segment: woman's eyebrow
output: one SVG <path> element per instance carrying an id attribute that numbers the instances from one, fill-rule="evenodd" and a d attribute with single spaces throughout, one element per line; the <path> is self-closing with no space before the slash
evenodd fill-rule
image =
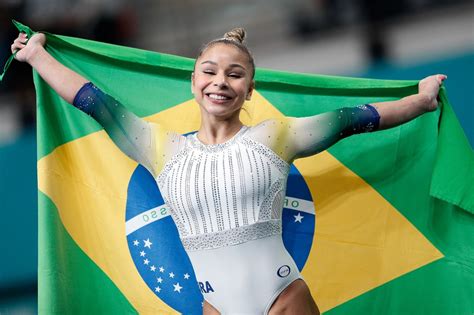
<path id="1" fill-rule="evenodd" d="M 216 65 L 217 67 L 217 63 L 209 60 L 205 61 L 200 64 L 210 63 L 208 64 Z"/>
<path id="2" fill-rule="evenodd" d="M 238 67 L 246 71 L 246 68 L 243 66 L 239 64 L 237 64 L 233 63 L 235 64 L 230 64 L 229 67 Z"/>
<path id="3" fill-rule="evenodd" d="M 240 64 L 234 63 L 232 64 L 231 64 L 228 66 L 232 68 L 234 67 L 238 67 L 246 71 L 246 68 Z M 206 60 L 201 63 L 201 65 L 204 64 L 209 64 L 217 66 L 218 64 L 215 62 L 210 60 Z"/>

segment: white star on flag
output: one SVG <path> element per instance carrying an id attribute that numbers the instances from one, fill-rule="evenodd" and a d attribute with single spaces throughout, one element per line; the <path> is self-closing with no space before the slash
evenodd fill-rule
<path id="1" fill-rule="evenodd" d="M 134 246 L 138 246 L 139 245 L 139 241 L 138 240 L 134 240 L 133 244 Z"/>
<path id="2" fill-rule="evenodd" d="M 144 262 L 145 265 L 148 265 L 149 264 L 149 260 L 147 259 L 145 259 Z"/>
<path id="3" fill-rule="evenodd" d="M 174 291 L 177 291 L 179 294 L 182 288 L 179 284 L 179 282 L 175 284 L 173 284 L 174 287 Z"/>
<path id="4" fill-rule="evenodd" d="M 144 240 L 144 247 L 148 247 L 150 250 L 151 248 L 152 243 L 149 239 L 149 238 L 146 240 Z"/>
<path id="5" fill-rule="evenodd" d="M 158 294 L 161 290 L 162 289 L 158 286 L 159 287 L 155 287 L 155 292 L 158 292 Z"/>
<path id="6" fill-rule="evenodd" d="M 153 264 L 150 268 L 150 270 L 154 272 L 156 269 L 156 268 Z"/>
<path id="7" fill-rule="evenodd" d="M 191 276 L 187 273 L 185 274 L 184 275 L 184 279 L 189 279 L 190 277 Z"/>
<path id="8" fill-rule="evenodd" d="M 171 278 L 175 278 L 173 277 L 175 276 L 173 272 L 171 272 L 170 274 L 169 272 L 169 277 Z"/>
<path id="9" fill-rule="evenodd" d="M 158 279 L 157 277 L 157 282 L 160 283 L 162 283 L 163 280 L 160 276 Z"/>
<path id="10" fill-rule="evenodd" d="M 159 271 L 162 273 L 166 270 L 161 266 L 160 265 Z"/>
<path id="11" fill-rule="evenodd" d="M 140 254 L 141 257 L 143 257 L 147 254 L 143 251 L 141 251 Z"/>
<path id="12" fill-rule="evenodd" d="M 298 212 L 298 215 L 294 215 L 295 219 L 294 223 L 295 222 L 303 223 L 302 222 L 302 218 L 303 220 L 304 216 L 300 216 L 302 215 Z"/>

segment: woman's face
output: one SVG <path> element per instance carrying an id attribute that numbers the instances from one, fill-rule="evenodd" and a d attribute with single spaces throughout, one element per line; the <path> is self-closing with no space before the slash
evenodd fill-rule
<path id="1" fill-rule="evenodd" d="M 207 49 L 199 58 L 196 63 L 195 70 L 192 76 L 192 91 L 196 100 L 199 104 L 203 114 L 214 116 L 220 119 L 227 119 L 239 114 L 245 100 L 249 100 L 253 90 L 252 68 L 245 53 L 241 52 L 238 48 L 227 44 L 218 43 Z"/>

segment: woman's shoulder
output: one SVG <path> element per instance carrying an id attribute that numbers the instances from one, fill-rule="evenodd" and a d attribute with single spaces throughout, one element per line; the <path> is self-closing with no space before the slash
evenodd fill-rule
<path id="1" fill-rule="evenodd" d="M 152 121 L 148 121 L 152 135 L 151 140 L 153 142 L 151 145 L 154 149 L 153 154 L 155 158 L 155 174 L 159 174 L 167 163 L 184 149 L 186 145 L 186 136 L 179 133 L 175 131 L 168 129 L 165 125 Z"/>
<path id="2" fill-rule="evenodd" d="M 289 129 L 291 128 L 290 121 L 288 117 L 281 117 L 279 118 L 272 118 L 263 120 L 252 126 L 249 126 L 248 135 L 257 138 L 263 138 L 261 137 L 267 138 L 285 133 Z"/>
<path id="3" fill-rule="evenodd" d="M 280 118 L 273 118 L 262 121 L 255 125 L 250 127 L 245 136 L 263 145 L 268 148 L 272 151 L 282 159 L 288 162 L 288 154 L 286 153 L 286 149 L 288 146 L 288 142 L 289 138 L 287 133 L 291 131 L 291 126 L 290 122 L 287 117 L 282 117 Z"/>

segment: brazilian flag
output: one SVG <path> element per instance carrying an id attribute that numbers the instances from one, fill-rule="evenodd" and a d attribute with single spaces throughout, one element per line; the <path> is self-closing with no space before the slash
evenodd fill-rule
<path id="1" fill-rule="evenodd" d="M 393 129 L 349 137 L 318 155 L 296 160 L 291 169 L 283 212 L 283 239 L 323 313 L 333 314 L 474 314 L 474 155 L 447 99 L 446 90 L 441 87 L 439 109 Z M 35 72 L 38 110 L 39 271 L 39 313 L 44 314 L 177 314 L 201 314 L 202 297 L 192 267 L 179 241 L 176 229 L 153 178 L 145 169 L 121 153 L 95 121 L 60 98 Z M 47 33 L 47 50 L 59 61 L 87 78 L 139 116 L 184 134 L 197 130 L 200 122 L 199 110 L 190 91 L 190 79 L 194 60 L 175 56 Z M 256 90 L 241 117 L 245 124 L 253 125 L 265 119 L 282 116 L 308 116 L 346 106 L 397 99 L 417 92 L 417 81 L 388 81 L 298 74 L 257 69 Z"/>

